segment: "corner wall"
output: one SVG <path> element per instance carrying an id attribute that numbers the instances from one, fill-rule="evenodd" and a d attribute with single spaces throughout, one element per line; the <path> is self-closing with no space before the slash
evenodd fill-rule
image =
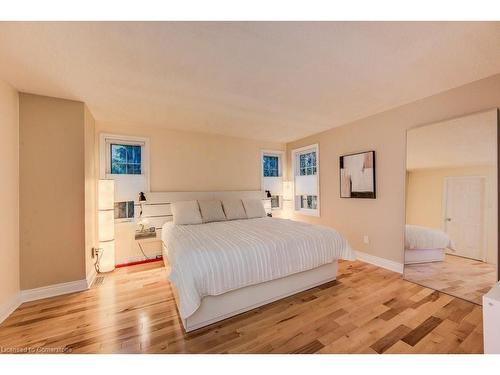
<path id="1" fill-rule="evenodd" d="M 20 235 L 21 257 L 20 270 L 22 290 L 86 279 L 85 255 L 85 156 L 84 147 L 84 104 L 80 102 L 22 93 L 19 97 L 20 153 Z"/>
<path id="2" fill-rule="evenodd" d="M 0 168 L 2 179 L 0 186 L 0 197 L 2 197 L 2 208 L 0 212 L 0 227 L 2 231 L 0 238 L 0 324 L 18 304 L 18 297 L 20 288 L 19 265 L 19 105 L 18 92 L 8 84 L 0 80 Z"/>
<path id="3" fill-rule="evenodd" d="M 98 246 L 97 239 L 97 181 L 95 165 L 96 165 L 95 126 L 95 121 L 91 113 L 86 105 L 84 105 L 84 148 L 85 152 L 84 159 L 85 185 L 85 270 L 87 282 L 90 286 L 96 274 L 94 266 L 94 260 L 92 257 L 92 248 Z"/>
<path id="4" fill-rule="evenodd" d="M 303 215 L 294 215 L 297 219 L 334 227 L 346 236 L 354 249 L 403 264 L 403 237 L 405 221 L 405 190 L 406 130 L 418 125 L 428 124 L 485 110 L 500 107 L 500 75 L 496 75 L 388 111 L 286 144 L 288 160 L 292 149 L 319 142 L 320 162 L 320 173 L 321 217 L 317 218 Z M 376 171 L 377 199 L 343 199 L 339 197 L 339 159 L 340 155 L 367 150 L 376 150 Z M 362 243 L 364 234 L 369 236 L 369 244 Z M 287 164 L 290 169 L 290 159 Z"/>

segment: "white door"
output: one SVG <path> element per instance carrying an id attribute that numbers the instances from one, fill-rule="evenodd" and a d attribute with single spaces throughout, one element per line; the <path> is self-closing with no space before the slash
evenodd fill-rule
<path id="1" fill-rule="evenodd" d="M 483 260 L 484 234 L 484 199 L 485 181 L 484 177 L 445 177 L 444 192 L 445 205 L 444 216 L 444 227 L 446 232 L 450 237 L 453 243 L 455 252 L 449 253 L 478 260 Z"/>

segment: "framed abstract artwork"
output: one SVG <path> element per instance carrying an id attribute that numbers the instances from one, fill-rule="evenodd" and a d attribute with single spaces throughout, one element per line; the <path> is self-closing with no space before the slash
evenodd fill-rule
<path id="1" fill-rule="evenodd" d="M 359 153 L 340 156 L 340 198 L 363 198 L 376 199 L 375 163 L 375 151 L 368 151 Z"/>

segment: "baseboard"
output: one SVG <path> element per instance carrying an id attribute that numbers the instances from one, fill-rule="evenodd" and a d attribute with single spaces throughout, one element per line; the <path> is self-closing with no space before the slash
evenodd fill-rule
<path id="1" fill-rule="evenodd" d="M 395 272 L 402 274 L 404 267 L 403 263 L 399 263 L 394 261 L 383 258 L 359 251 L 355 251 L 357 256 L 358 260 L 375 265 L 382 268 Z"/>
<path id="2" fill-rule="evenodd" d="M 0 306 L 0 324 L 6 319 L 20 306 L 21 302 L 19 294 L 17 294 L 12 297 L 6 302 L 1 305 Z"/>
<path id="3" fill-rule="evenodd" d="M 51 297 L 72 293 L 87 290 L 88 288 L 88 284 L 87 279 L 82 279 L 84 280 L 79 280 L 70 282 L 51 285 L 33 289 L 25 290 L 21 290 L 20 297 L 22 303 Z"/>

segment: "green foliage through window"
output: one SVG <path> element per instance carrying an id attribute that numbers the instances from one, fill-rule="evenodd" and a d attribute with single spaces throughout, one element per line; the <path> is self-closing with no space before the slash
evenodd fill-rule
<path id="1" fill-rule="evenodd" d="M 316 156 L 316 151 L 306 153 L 302 154 L 299 155 L 299 169 L 300 175 L 315 175 L 317 171 Z"/>
<path id="2" fill-rule="evenodd" d="M 139 145 L 115 144 L 111 144 L 111 174 L 141 174 L 141 146 Z"/>
<path id="3" fill-rule="evenodd" d="M 279 177 L 279 156 L 265 155 L 263 157 L 263 176 L 266 177 Z"/>

